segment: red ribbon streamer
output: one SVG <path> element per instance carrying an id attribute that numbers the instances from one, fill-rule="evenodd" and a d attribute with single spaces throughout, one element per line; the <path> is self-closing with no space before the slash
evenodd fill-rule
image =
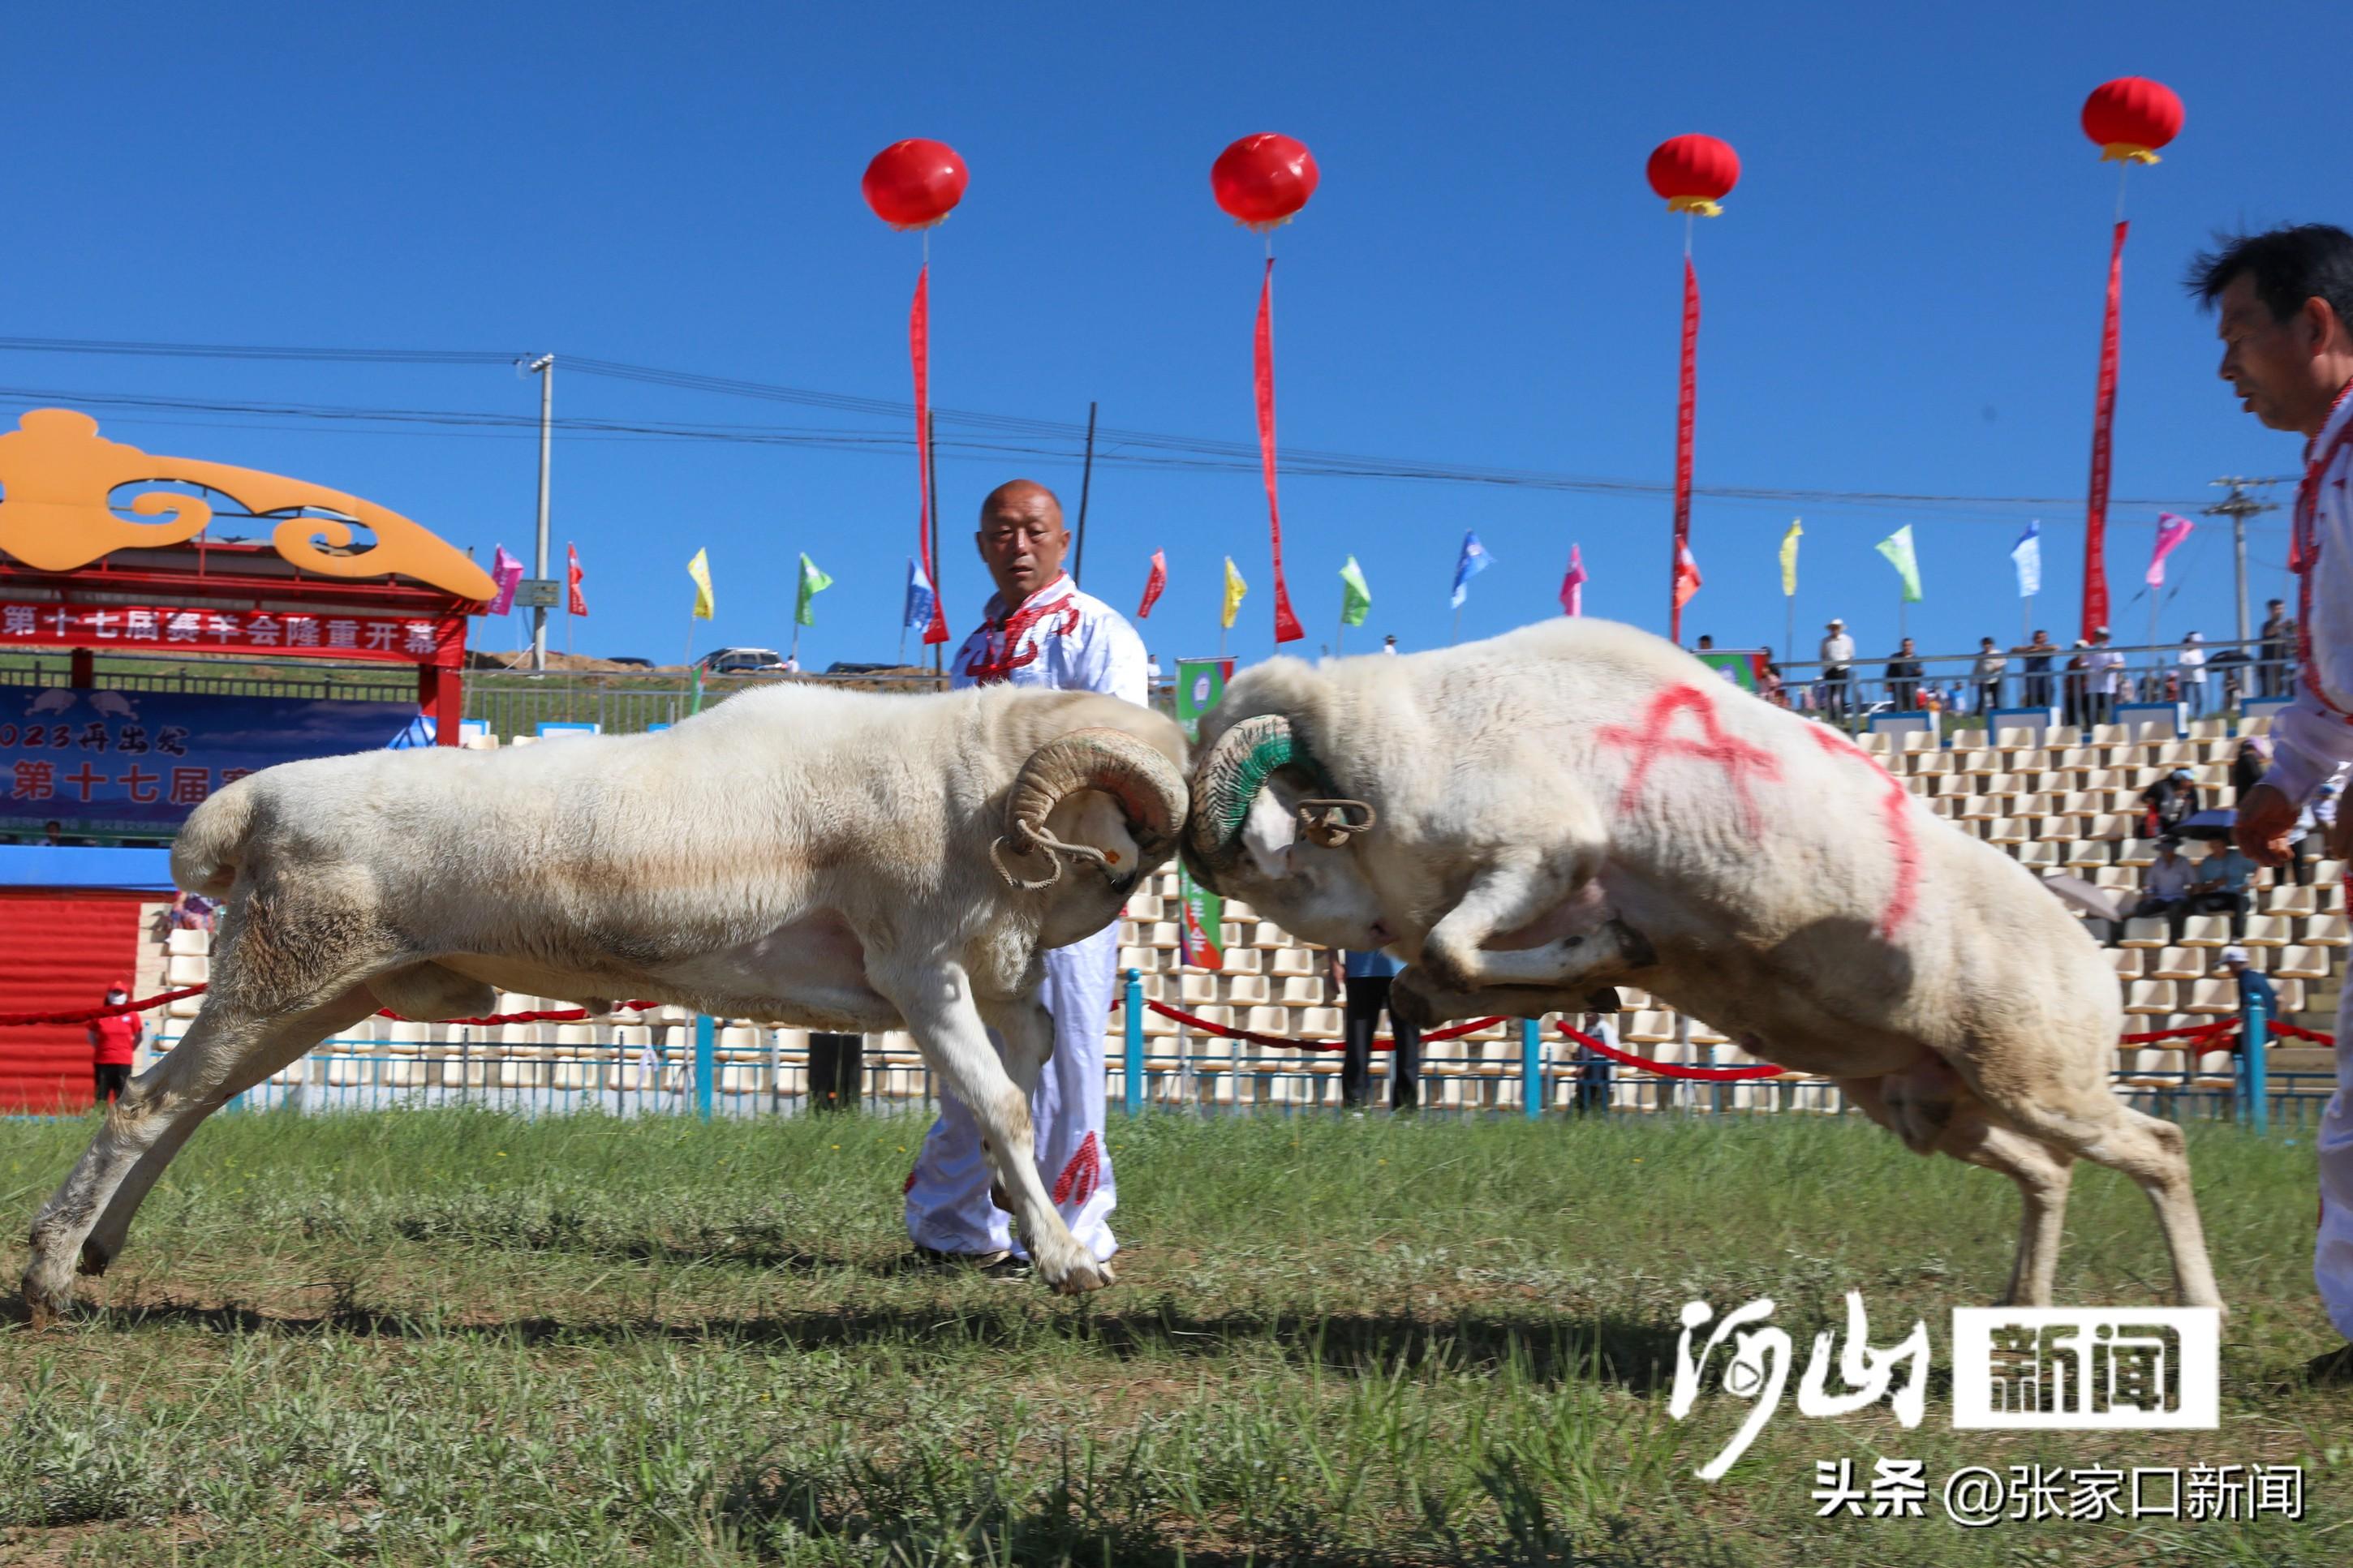
<path id="1" fill-rule="evenodd" d="M 910 347 L 913 368 L 919 472 L 919 554 L 933 592 L 932 616 L 922 636 L 925 646 L 947 642 L 950 635 L 944 616 L 943 585 L 936 567 L 931 528 L 931 431 L 928 404 L 928 263 L 920 269 L 910 313 Z"/>
<path id="2" fill-rule="evenodd" d="M 1700 315 L 1700 296 L 1693 262 L 1686 254 L 1682 321 L 1672 547 L 1671 551 L 1671 640 L 1680 642 L 1680 623 L 1684 595 L 1681 591 L 1689 531 L 1695 417 L 1695 351 Z"/>
<path id="3" fill-rule="evenodd" d="M 1211 1036 L 1283 1048 L 1329 1051 L 1345 1048 L 1341 1042 L 1307 1040 L 1270 1036 L 1216 1023 L 1147 997 L 1145 1009 Z M 1465 1036 L 1504 1021 L 1499 1016 L 1463 1022 L 1423 1034 L 1421 1038 L 1424 1043 L 1446 1041 Z M 1374 1041 L 1373 1049 L 1393 1049 L 1393 1040 L 1381 1038 Z"/>
<path id="4" fill-rule="evenodd" d="M 1789 1070 L 1770 1063 L 1744 1068 L 1692 1068 L 1652 1060 L 1619 1050 L 1563 1023 L 1556 1023 L 1559 1034 L 1614 1062 L 1667 1078 L 1705 1081 L 1733 1081 L 1779 1077 Z"/>
<path id="5" fill-rule="evenodd" d="M 1281 525 L 1277 490 L 1271 308 L 1272 256 L 1266 260 L 1254 337 L 1254 392 L 1264 486 L 1269 502 L 1274 603 L 1274 639 L 1278 646 L 1305 636 L 1292 605 L 1283 572 Z"/>
<path id="6" fill-rule="evenodd" d="M 2084 575 L 2081 637 L 2095 640 L 2108 626 L 2109 604 L 2105 565 L 2105 530 L 2110 485 L 2113 419 L 2118 371 L 2121 261 L 2129 224 L 2120 219 L 2115 226 L 2107 286 L 2097 385 L 2086 518 Z"/>
<path id="7" fill-rule="evenodd" d="M 2266 1026 L 2272 1035 L 2302 1040 L 2333 1048 L 2337 1042 L 2335 1035 L 2304 1028 L 2278 1020 L 2271 1020 Z"/>

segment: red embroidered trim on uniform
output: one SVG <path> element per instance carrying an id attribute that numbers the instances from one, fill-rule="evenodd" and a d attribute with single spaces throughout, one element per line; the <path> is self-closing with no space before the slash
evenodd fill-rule
<path id="1" fill-rule="evenodd" d="M 902 1195 L 910 1194 L 916 1181 L 916 1170 L 912 1166 L 902 1184 Z"/>
<path id="2" fill-rule="evenodd" d="M 2353 716 L 2332 701 L 2322 688 L 2311 644 L 2312 580 L 2319 552 L 2318 507 L 2322 477 L 2353 437 L 2353 419 L 2348 419 L 2308 467 L 2299 489 L 2291 536 L 2290 566 L 2298 578 L 2298 616 L 2296 637 L 2299 679 L 2325 712 L 2353 727 Z M 2331 418 L 2353 394 L 2352 382 L 2331 402 Z"/>
<path id="3" fill-rule="evenodd" d="M 1820 725 L 1809 725 L 1809 731 L 1827 752 L 1851 756 L 1869 765 L 1886 783 L 1880 807 L 1896 860 L 1896 881 L 1877 928 L 1883 938 L 1892 938 L 1914 911 L 1920 868 L 1918 847 L 1910 819 L 1908 793 L 1903 784 L 1869 754 Z"/>
<path id="4" fill-rule="evenodd" d="M 1095 1133 L 1090 1131 L 1058 1178 L 1051 1193 L 1051 1200 L 1058 1207 L 1067 1203 L 1083 1205 L 1096 1192 L 1100 1179 L 1100 1152 Z"/>
<path id="5" fill-rule="evenodd" d="M 964 672 L 980 686 L 1008 681 L 1012 671 L 1035 662 L 1040 649 L 1036 644 L 1024 650 L 1020 647 L 1029 631 L 1048 616 L 1060 611 L 1060 623 L 1040 628 L 1039 637 L 1072 636 L 1081 623 L 1081 615 L 1074 591 L 1047 604 L 1028 603 L 999 622 L 986 621 L 979 634 L 979 646 L 966 660 Z"/>
<path id="6" fill-rule="evenodd" d="M 1620 795 L 1619 810 L 1622 816 L 1636 808 L 1651 766 L 1662 755 L 1691 756 L 1723 768 L 1750 832 L 1762 826 L 1757 805 L 1749 791 L 1748 772 L 1769 782 L 1780 778 L 1778 761 L 1769 751 L 1725 734 L 1719 724 L 1708 695 L 1697 687 L 1680 685 L 1663 689 L 1652 701 L 1640 728 L 1607 725 L 1596 732 L 1602 744 L 1630 748 L 1635 759 Z M 1677 712 L 1690 710 L 1706 737 L 1703 742 L 1669 733 Z"/>

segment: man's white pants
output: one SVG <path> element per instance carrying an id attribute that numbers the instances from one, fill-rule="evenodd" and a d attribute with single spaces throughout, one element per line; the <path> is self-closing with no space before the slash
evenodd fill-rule
<path id="1" fill-rule="evenodd" d="M 2315 1279 L 2326 1311 L 2337 1331 L 2353 1342 L 2353 987 L 2340 996 L 2335 1053 L 2337 1086 L 2324 1114 L 2317 1139 L 2319 1184 L 2322 1209 L 2315 1258 Z"/>
<path id="2" fill-rule="evenodd" d="M 1053 1023 L 1054 1048 L 1030 1096 L 1038 1166 L 1043 1182 L 1075 1238 L 1099 1260 L 1110 1258 L 1118 1247 L 1107 1222 L 1116 1202 L 1111 1159 L 1104 1142 L 1106 1103 L 1104 1045 L 1116 975 L 1117 923 L 1087 939 L 1044 953 L 1041 998 Z M 904 1207 L 909 1232 L 915 1245 L 946 1252 L 972 1253 L 1020 1248 L 1011 1231 L 1011 1217 L 989 1197 L 990 1176 L 978 1123 L 965 1104 L 943 1089 L 939 1117 L 927 1134 L 909 1179 Z"/>

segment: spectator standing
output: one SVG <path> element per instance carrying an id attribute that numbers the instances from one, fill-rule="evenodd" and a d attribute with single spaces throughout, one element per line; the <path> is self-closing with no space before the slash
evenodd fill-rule
<path id="1" fill-rule="evenodd" d="M 1573 1108 L 1577 1113 L 1607 1113 L 1610 1105 L 1614 1064 L 1609 1057 L 1579 1042 L 1574 1058 L 1575 1083 Z M 1620 1043 L 1616 1013 L 1584 1013 L 1577 1026 L 1584 1035 L 1615 1048 Z"/>
<path id="2" fill-rule="evenodd" d="M 2051 708 L 2053 700 L 2052 682 L 2050 673 L 2054 657 L 2061 651 L 2050 639 L 2046 629 L 2036 629 L 2029 642 L 2011 651 L 2021 656 L 2021 705 L 2028 708 Z"/>
<path id="3" fill-rule="evenodd" d="M 2242 1010 L 2251 999 L 2261 999 L 2267 1019 L 2277 1021 L 2280 1016 L 2276 990 L 2267 977 L 2252 967 L 2248 950 L 2242 946 L 2232 945 L 2222 950 L 2220 961 L 2221 966 L 2237 984 Z"/>
<path id="4" fill-rule="evenodd" d="M 2262 695 L 2268 697 L 2284 694 L 2287 683 L 2288 660 L 2293 623 L 2286 615 L 2284 601 L 2276 598 L 2267 602 L 2267 614 L 2260 630 L 2258 686 Z"/>
<path id="5" fill-rule="evenodd" d="M 2095 638 L 2091 658 L 2091 667 L 2093 674 L 2094 723 L 2105 724 L 2113 722 L 2115 710 L 2124 689 L 2126 658 L 2122 653 L 2111 647 L 2109 628 L 2100 627 Z"/>
<path id="6" fill-rule="evenodd" d="M 984 501 L 975 542 L 996 586 L 982 624 L 964 643 L 949 667 L 955 689 L 994 685 L 1103 693 L 1140 706 L 1148 705 L 1145 647 L 1133 626 L 1113 606 L 1081 592 L 1061 567 L 1071 542 L 1059 501 L 1046 486 L 1018 479 L 996 489 Z M 1093 935 L 1043 953 L 1040 999 L 1052 1023 L 1055 1042 L 1029 1098 L 1039 1173 L 1077 1242 L 1101 1261 L 1118 1247 L 1108 1220 L 1117 1203 L 1112 1160 L 1105 1142 L 1104 1028 L 1115 986 L 1117 921 Z M 992 1177 L 975 1116 L 960 1100 L 943 1093 L 938 1119 L 924 1138 L 908 1182 L 903 1213 L 919 1259 L 1012 1267 L 1011 1217 L 991 1199 Z"/>
<path id="7" fill-rule="evenodd" d="M 94 1106 L 102 1107 L 119 1099 L 127 1088 L 137 1048 L 143 1039 L 143 1023 L 136 1014 L 122 1013 L 94 1020 L 86 1028 L 93 1051 Z M 111 984 L 105 994 L 106 1006 L 121 1006 L 131 999 L 128 981 Z"/>
<path id="8" fill-rule="evenodd" d="M 1382 651 L 1385 655 L 1395 656 L 1398 653 L 1396 638 L 1393 633 L 1385 636 Z"/>
<path id="9" fill-rule="evenodd" d="M 2232 239 L 2192 268 L 2193 291 L 2220 312 L 2219 333 L 2225 347 L 2219 370 L 2248 411 L 2270 426 L 2305 437 L 2305 468 L 2292 517 L 2290 563 L 2297 581 L 2299 623 L 2292 634 L 2265 632 L 2297 658 L 2295 695 L 2273 722 L 2274 755 L 2272 772 L 2241 804 L 2235 824 L 2236 841 L 2252 859 L 2272 866 L 2284 862 L 2299 806 L 2328 778 L 2353 762 L 2353 628 L 2346 624 L 2353 598 L 2353 233 L 2316 223 Z M 2335 1049 L 2337 1084 L 2315 1138 L 2322 1210 L 2315 1257 L 2315 1281 L 2327 1317 L 2347 1342 L 2306 1363 L 2305 1378 L 2314 1384 L 2353 1385 L 2353 1003 L 2351 986 L 2341 993 Z M 2328 852 L 2341 860 L 2353 847 L 2353 820 L 2340 812 L 2329 833 Z"/>
<path id="10" fill-rule="evenodd" d="M 1333 953 L 1332 971 L 1344 990 L 1344 1049 L 1340 1089 L 1345 1108 L 1359 1109 L 1371 1096 L 1370 1058 L 1382 1014 L 1388 1013 L 1393 1041 L 1390 1078 L 1390 1102 L 1393 1112 L 1418 1109 L 1421 1038 L 1418 1027 L 1398 1017 L 1388 1006 L 1392 983 L 1400 965 L 1385 952 L 1350 951 Z"/>
<path id="11" fill-rule="evenodd" d="M 1856 649 L 1841 618 L 1832 617 L 1828 623 L 1819 648 L 1824 690 L 1824 712 L 1831 723 L 1845 724 L 1850 708 L 1852 669 Z"/>
<path id="12" fill-rule="evenodd" d="M 1919 683 L 1922 674 L 1922 665 L 1915 649 L 1914 638 L 1902 638 L 1899 649 L 1885 666 L 1883 673 L 1892 707 L 1900 711 L 1916 709 L 1919 704 Z"/>
<path id="13" fill-rule="evenodd" d="M 2176 669 L 2180 679 L 2181 697 L 2189 703 L 2191 718 L 2203 717 L 2205 710 L 2207 649 L 2203 646 L 2202 633 L 2192 631 L 2186 635 L 2183 646 L 2176 659 Z"/>
<path id="14" fill-rule="evenodd" d="M 1764 663 L 1757 693 L 1773 705 L 1784 708 L 1789 707 L 1788 694 L 1785 689 L 1779 666 L 1768 660 Z"/>
<path id="15" fill-rule="evenodd" d="M 2127 920 L 2164 918 L 2169 922 L 2172 943 L 2179 944 L 2185 928 L 2194 881 L 2194 871 L 2189 862 L 2179 854 L 2179 840 L 2169 837 L 2160 840 L 2158 854 L 2145 874 L 2143 898 L 2126 915 Z"/>
<path id="16" fill-rule="evenodd" d="M 1994 637 L 1982 637 L 1973 671 L 1976 689 L 1977 711 L 1988 717 L 2000 706 L 2003 679 L 2009 660 L 1999 649 Z"/>
<path id="17" fill-rule="evenodd" d="M 2071 726 L 2091 723 L 2090 667 L 2092 658 L 2090 643 L 2086 639 L 2077 638 L 2064 668 L 2063 723 Z"/>

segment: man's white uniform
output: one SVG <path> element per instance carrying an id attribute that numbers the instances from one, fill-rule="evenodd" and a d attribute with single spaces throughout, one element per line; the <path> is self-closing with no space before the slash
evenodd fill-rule
<path id="1" fill-rule="evenodd" d="M 1112 1163 L 1104 1140 L 1106 1096 L 1104 1045 L 1116 975 L 1117 922 L 1092 936 L 1045 953 L 1042 1000 L 1053 1022 L 1055 1045 L 1031 1097 L 1038 1165 L 1058 1210 L 1078 1241 L 1101 1261 L 1117 1250 L 1108 1220 L 1116 1202 Z M 1147 706 L 1146 652 L 1138 634 L 1116 610 L 1077 589 L 1066 573 L 1008 612 L 1001 595 L 990 599 L 986 619 L 957 653 L 951 668 L 953 688 L 996 684 L 1098 692 Z M 964 1103 L 943 1093 L 940 1116 L 927 1135 L 908 1181 L 904 1213 L 915 1245 L 954 1254 L 1019 1249 L 1007 1212 L 995 1206 L 978 1125 Z"/>
<path id="2" fill-rule="evenodd" d="M 2292 701 L 2274 721 L 2274 763 L 2264 780 L 2299 805 L 2310 799 L 2325 781 L 2353 762 L 2353 396 L 2341 393 L 2321 433 L 2307 451 L 2307 472 L 2298 498 L 2290 562 L 2299 579 L 2296 689 Z M 2340 995 L 2336 1047 L 2337 1087 L 2325 1112 L 2316 1142 L 2322 1210 L 2315 1262 L 2316 1283 L 2331 1322 L 2353 1341 L 2353 986 Z"/>

